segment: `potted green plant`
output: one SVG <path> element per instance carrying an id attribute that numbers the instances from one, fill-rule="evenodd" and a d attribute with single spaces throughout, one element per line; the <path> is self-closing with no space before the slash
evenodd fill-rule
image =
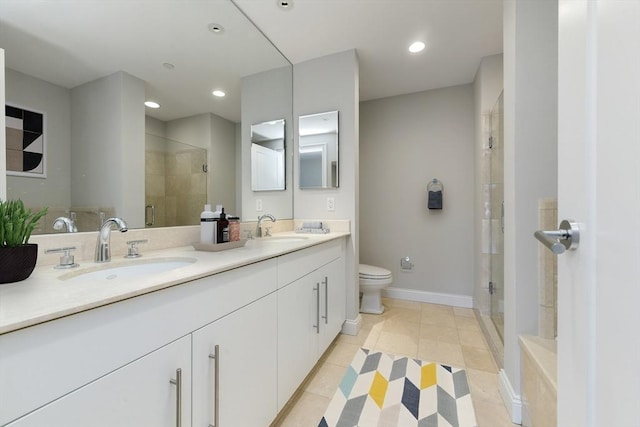
<path id="1" fill-rule="evenodd" d="M 21 281 L 29 277 L 34 270 L 37 259 L 37 244 L 29 244 L 28 241 L 39 220 L 48 212 L 46 207 L 35 213 L 25 207 L 21 200 L 0 201 L 0 283 L 9 283 Z"/>

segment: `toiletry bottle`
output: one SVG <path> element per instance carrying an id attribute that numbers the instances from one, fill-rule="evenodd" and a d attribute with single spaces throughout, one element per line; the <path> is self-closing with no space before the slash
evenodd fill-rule
<path id="1" fill-rule="evenodd" d="M 229 241 L 233 242 L 235 241 L 239 241 L 240 239 L 240 226 L 239 217 L 235 216 L 228 216 L 227 218 L 229 222 Z"/>
<path id="2" fill-rule="evenodd" d="M 202 212 L 200 217 L 201 233 L 201 244 L 213 244 L 214 242 L 215 223 L 214 214 L 211 210 L 211 205 L 207 203 L 204 207 L 204 211 Z"/>
<path id="3" fill-rule="evenodd" d="M 223 207 L 221 210 L 220 217 L 217 221 L 217 230 L 218 240 L 217 238 L 218 243 L 224 243 L 229 242 L 229 222 L 226 218 L 226 215 Z"/>

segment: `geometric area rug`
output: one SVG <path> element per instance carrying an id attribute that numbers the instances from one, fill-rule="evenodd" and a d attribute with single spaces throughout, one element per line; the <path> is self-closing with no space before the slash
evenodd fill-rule
<path id="1" fill-rule="evenodd" d="M 318 427 L 477 427 L 477 425 L 465 370 L 430 362 L 373 351 L 361 347 L 356 354 Z"/>

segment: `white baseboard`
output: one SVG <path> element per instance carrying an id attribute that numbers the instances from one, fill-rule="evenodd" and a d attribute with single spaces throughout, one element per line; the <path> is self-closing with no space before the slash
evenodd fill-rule
<path id="1" fill-rule="evenodd" d="M 522 424 L 522 403 L 521 396 L 516 394 L 511 385 L 507 375 L 504 369 L 501 369 L 498 374 L 498 384 L 500 393 L 503 401 L 513 423 L 516 424 Z"/>
<path id="2" fill-rule="evenodd" d="M 342 333 L 348 335 L 356 336 L 360 330 L 362 322 L 362 318 L 359 313 L 355 319 L 346 319 L 342 327 Z"/>
<path id="3" fill-rule="evenodd" d="M 382 295 L 391 298 L 413 301 L 447 305 L 466 308 L 473 308 L 473 297 L 468 295 L 450 294 L 441 293 L 407 289 L 402 288 L 388 287 L 382 291 Z"/>

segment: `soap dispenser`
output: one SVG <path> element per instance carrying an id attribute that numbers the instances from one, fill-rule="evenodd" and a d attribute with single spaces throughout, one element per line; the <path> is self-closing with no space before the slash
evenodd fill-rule
<path id="1" fill-rule="evenodd" d="M 214 239 L 216 235 L 216 221 L 214 217 L 214 214 L 211 210 L 211 205 L 207 203 L 204 207 L 204 211 L 202 212 L 200 217 L 201 233 L 201 244 L 211 244 L 215 243 Z"/>
<path id="2" fill-rule="evenodd" d="M 220 216 L 217 220 L 217 243 L 224 243 L 229 242 L 229 222 L 227 218 L 223 207 L 222 206 Z"/>

